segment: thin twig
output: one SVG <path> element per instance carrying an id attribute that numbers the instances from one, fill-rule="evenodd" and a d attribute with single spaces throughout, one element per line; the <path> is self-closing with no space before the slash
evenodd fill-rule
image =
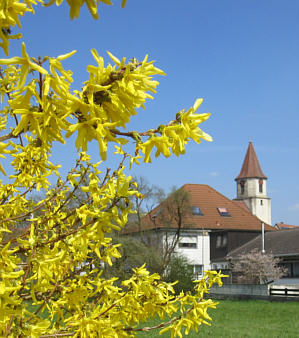
<path id="1" fill-rule="evenodd" d="M 52 290 L 48 296 L 44 299 L 44 301 L 39 307 L 33 314 L 26 322 L 27 323 L 29 323 L 40 310 L 44 307 L 46 303 L 52 296 L 58 287 L 61 278 L 62 280 L 68 271 L 73 262 L 71 259 L 71 261 L 68 265 L 66 269 L 60 279 L 58 278 Z"/>
<path id="2" fill-rule="evenodd" d="M 71 333 L 57 333 L 46 335 L 41 335 L 40 338 L 44 338 L 59 337 L 63 337 L 72 336 L 76 333 L 73 332 L 69 332 Z"/>

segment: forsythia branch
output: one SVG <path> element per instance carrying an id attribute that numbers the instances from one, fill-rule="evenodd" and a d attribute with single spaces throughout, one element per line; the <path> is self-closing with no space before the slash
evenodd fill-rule
<path id="1" fill-rule="evenodd" d="M 20 56 L 0 58 L 0 97 L 4 104 L 0 111 L 0 172 L 7 177 L 0 182 L 0 337 L 96 337 L 132 337 L 139 331 L 158 329 L 171 332 L 172 337 L 181 336 L 181 330 L 196 330 L 202 324 L 209 324 L 208 310 L 218 304 L 203 297 L 214 283 L 221 285 L 222 274 L 206 270 L 206 278 L 194 283 L 194 292 L 176 295 L 172 284 L 165 283 L 158 274 L 149 272 L 145 266 L 134 267 L 130 278 L 122 280 L 107 275 L 107 266 L 113 266 L 121 256 L 120 245 L 112 243 L 112 235 L 123 229 L 134 212 L 132 200 L 144 197 L 138 190 L 138 185 L 126 171 L 141 160 L 151 162 L 152 153 L 156 156 L 184 155 L 186 144 L 192 140 L 200 144 L 202 140 L 211 141 L 211 137 L 200 129 L 199 125 L 208 119 L 211 114 L 197 114 L 203 99 L 196 99 L 191 108 L 180 110 L 172 121 L 155 127 L 150 126 L 143 131 L 130 131 L 130 121 L 154 94 L 159 83 L 155 77 L 165 74 L 146 55 L 142 61 L 120 59 L 108 52 L 111 62 L 107 64 L 95 49 L 90 50 L 94 60 L 87 68 L 87 76 L 80 89 L 73 89 L 73 71 L 64 67 L 64 60 L 73 57 L 76 51 L 53 57 L 30 57 L 23 41 Z M 20 17 L 34 12 L 35 5 L 61 5 L 63 0 L 51 0 L 46 3 L 42 0 L 5 0 L 0 7 L 0 47 L 8 56 L 10 39 L 21 39 L 21 34 L 12 35 L 12 31 L 21 27 Z M 78 159 L 71 163 L 64 178 L 60 164 L 51 163 L 52 152 L 69 141 L 74 134 Z M 71 19 L 79 16 L 82 5 L 86 4 L 93 18 L 98 18 L 98 3 L 112 4 L 109 0 L 68 1 Z M 170 316 L 170 320 L 152 327 L 139 327 L 155 314 L 162 319 L 166 314 Z M 88 147 L 93 141 L 97 141 L 99 162 L 95 163 L 88 153 Z M 108 156 L 114 156 L 118 163 L 112 168 L 104 168 Z M 111 152 L 111 145 L 115 145 L 115 153 Z"/>

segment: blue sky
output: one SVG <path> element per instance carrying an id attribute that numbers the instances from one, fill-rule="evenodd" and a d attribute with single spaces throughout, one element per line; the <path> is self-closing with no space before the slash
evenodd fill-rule
<path id="1" fill-rule="evenodd" d="M 202 1 L 154 0 L 150 1 L 128 0 L 125 9 L 120 9 L 120 0 L 113 6 L 99 5 L 100 19 L 96 21 L 92 19 L 86 8 L 82 8 L 80 18 L 70 22 L 66 3 L 59 7 L 38 8 L 35 16 L 28 14 L 22 19 L 24 41 L 31 56 L 46 55 L 55 56 L 77 49 L 78 53 L 64 64 L 75 72 L 75 86 L 80 88 L 82 81 L 87 79 L 86 66 L 93 62 L 89 49 L 94 48 L 109 61 L 106 51 L 111 51 L 115 56 L 142 59 L 147 53 L 168 76 L 159 78 L 160 84 L 154 101 L 149 101 L 137 117 L 132 120 L 132 129 L 143 130 L 166 123 L 173 118 L 178 110 L 191 106 L 197 97 L 205 98 L 199 112 L 212 112 L 210 120 L 202 124 L 202 129 L 212 135 L 215 140 L 211 143 L 205 142 L 199 145 L 191 142 L 187 147 L 187 154 L 181 157 L 153 159 L 153 163 L 133 168 L 133 174 L 145 176 L 149 181 L 167 190 L 174 185 L 178 187 L 186 183 L 199 183 L 208 184 L 229 198 L 236 197 L 235 177 L 239 174 L 249 141 L 253 142 L 263 171 L 268 177 L 268 195 L 272 200 L 272 223 L 282 222 L 299 225 L 299 185 L 298 181 L 299 165 L 298 135 L 299 125 L 299 0 L 226 0 Z M 75 157 L 75 148 L 66 147 L 56 151 L 55 160 L 62 163 L 66 169 Z M 20 45 L 12 42 L 11 55 L 20 55 Z M 98 161 L 98 152 L 95 146 L 90 146 L 94 161 Z"/>

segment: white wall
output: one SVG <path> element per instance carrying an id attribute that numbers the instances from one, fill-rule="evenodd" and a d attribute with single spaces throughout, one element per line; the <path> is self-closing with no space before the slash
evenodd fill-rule
<path id="1" fill-rule="evenodd" d="M 250 208 L 253 214 L 255 215 L 264 222 L 271 225 L 271 202 L 270 198 L 252 198 L 249 200 L 252 208 Z"/>
<path id="2" fill-rule="evenodd" d="M 266 197 L 267 195 L 267 182 L 265 179 L 261 179 L 263 180 L 263 191 L 259 193 L 259 183 L 260 179 L 258 178 L 247 178 L 245 179 L 241 179 L 237 181 L 237 198 L 241 198 L 254 197 L 258 196 L 259 197 Z M 244 181 L 244 192 L 245 193 L 241 194 L 241 189 L 240 182 Z"/>
<path id="3" fill-rule="evenodd" d="M 259 180 L 261 179 L 255 178 L 247 178 L 243 180 L 245 183 L 244 188 L 244 192 L 245 193 L 241 194 L 241 188 L 240 184 L 241 178 L 237 183 L 237 200 L 243 200 L 254 215 L 255 215 L 264 222 L 271 225 L 271 199 L 267 195 L 267 183 L 265 179 L 263 179 L 263 191 L 259 193 Z"/>
<path id="4" fill-rule="evenodd" d="M 179 242 L 175 249 L 175 253 L 182 254 L 187 257 L 191 265 L 203 265 L 203 270 L 210 270 L 210 246 L 209 233 L 204 230 L 202 235 L 202 230 L 195 230 L 187 232 L 182 232 L 180 236 Z M 185 248 L 180 247 L 179 243 L 196 243 L 196 248 L 190 247 L 183 247 Z M 168 236 L 164 235 L 164 242 L 167 236 L 169 243 L 173 237 L 169 234 L 166 235 Z"/>

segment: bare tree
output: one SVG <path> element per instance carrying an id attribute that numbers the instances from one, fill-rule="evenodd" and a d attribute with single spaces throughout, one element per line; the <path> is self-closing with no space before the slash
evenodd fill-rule
<path id="1" fill-rule="evenodd" d="M 133 209 L 137 212 L 130 217 L 126 231 L 138 233 L 139 238 L 143 243 L 149 247 L 153 247 L 160 252 L 162 260 L 162 271 L 165 271 L 170 262 L 173 253 L 179 241 L 182 228 L 190 224 L 190 218 L 192 211 L 189 194 L 187 191 L 173 187 L 167 197 L 164 190 L 155 185 L 151 185 L 142 175 L 134 178 L 138 185 L 138 189 L 142 194 L 144 198 L 132 197 Z M 145 233 L 146 229 L 153 229 L 157 231 L 154 237 L 152 232 Z"/>
<path id="2" fill-rule="evenodd" d="M 233 273 L 236 273 L 238 282 L 242 283 L 246 283 L 259 284 L 268 283 L 272 281 L 280 278 L 286 274 L 286 269 L 279 265 L 280 260 L 269 253 L 263 253 L 255 249 L 248 253 L 240 255 L 236 259 L 232 261 L 233 265 Z"/>
<path id="3" fill-rule="evenodd" d="M 190 225 L 190 220 L 189 218 L 192 214 L 191 209 L 190 197 L 188 192 L 182 189 L 177 189 L 174 187 L 168 197 L 162 201 L 158 207 L 152 212 L 149 215 L 150 221 L 154 224 L 156 229 L 163 228 L 163 242 L 161 246 L 162 252 L 163 268 L 166 269 L 170 262 L 173 253 L 179 241 L 182 229 L 188 225 Z"/>
<path id="4" fill-rule="evenodd" d="M 136 229 L 139 234 L 141 240 L 143 241 L 143 220 L 146 215 L 151 213 L 155 206 L 162 201 L 165 197 L 165 193 L 162 188 L 155 185 L 150 184 L 146 178 L 142 176 L 136 176 L 132 178 L 138 185 L 138 191 L 142 194 L 142 198 L 134 195 L 132 198 L 133 210 L 135 210 L 135 214 L 130 215 L 130 218 L 126 229 L 128 230 L 132 229 Z"/>

